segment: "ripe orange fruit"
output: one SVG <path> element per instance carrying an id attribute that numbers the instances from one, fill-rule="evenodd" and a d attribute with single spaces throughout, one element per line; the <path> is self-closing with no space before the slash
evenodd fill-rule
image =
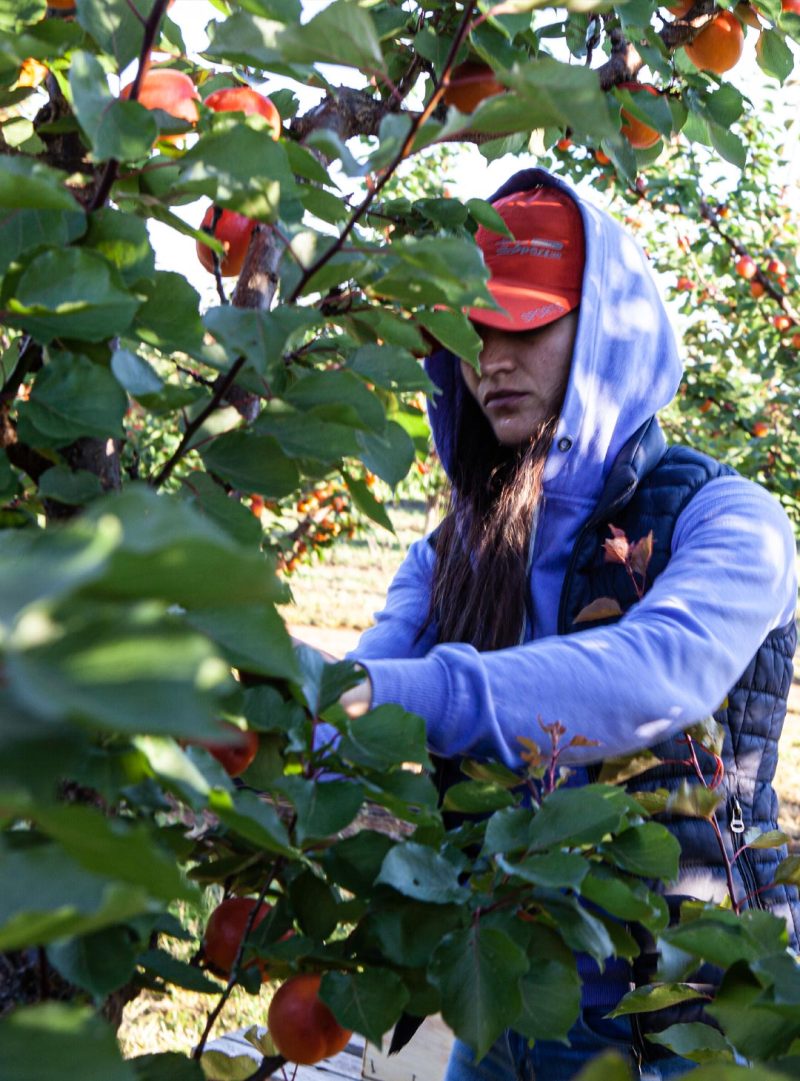
<path id="1" fill-rule="evenodd" d="M 753 424 L 752 433 L 756 438 L 761 438 L 767 435 L 770 430 L 769 425 L 763 421 L 758 421 Z"/>
<path id="2" fill-rule="evenodd" d="M 570 148 L 572 145 L 572 139 L 569 137 L 563 137 L 557 141 L 556 144 L 557 149 L 563 152 Z"/>
<path id="3" fill-rule="evenodd" d="M 791 344 L 792 348 L 800 350 L 800 332 L 792 336 L 791 340 Z"/>
<path id="4" fill-rule="evenodd" d="M 69 11 L 75 9 L 75 0 L 48 0 L 47 5 L 50 9 Z"/>
<path id="5" fill-rule="evenodd" d="M 149 109 L 161 109 L 172 116 L 185 121 L 190 124 L 196 124 L 198 117 L 197 103 L 199 95 L 189 75 L 172 68 L 151 68 L 146 72 L 139 89 L 138 102 Z M 124 99 L 129 98 L 133 84 L 129 83 L 123 88 L 120 95 Z M 183 135 L 169 135 L 163 137 L 172 142 L 181 140 Z"/>
<path id="6" fill-rule="evenodd" d="M 782 13 L 791 13 L 796 15 L 800 15 L 800 0 L 782 0 L 781 7 Z"/>
<path id="7" fill-rule="evenodd" d="M 606 165 L 610 164 L 610 158 L 601 150 L 599 149 L 594 152 L 594 157 L 598 164 L 602 165 Z"/>
<path id="8" fill-rule="evenodd" d="M 220 260 L 220 272 L 222 276 L 237 276 L 241 271 L 247 251 L 255 222 L 249 218 L 224 208 L 219 216 L 216 224 L 213 229 L 213 236 L 223 244 L 226 253 Z M 214 274 L 214 253 L 208 245 L 197 240 L 196 245 L 197 257 L 204 268 Z M 207 209 L 200 227 L 210 233 L 215 211 L 213 204 Z"/>
<path id="9" fill-rule="evenodd" d="M 209 94 L 204 103 L 214 111 L 230 111 L 241 112 L 247 115 L 256 114 L 263 116 L 270 125 L 272 137 L 278 139 L 281 133 L 281 119 L 278 110 L 269 98 L 257 92 L 248 86 L 239 86 L 219 89 Z"/>
<path id="10" fill-rule="evenodd" d="M 695 282 L 686 276 L 682 276 L 677 279 L 676 287 L 678 291 L 693 291 L 696 287 Z"/>
<path id="11" fill-rule="evenodd" d="M 203 947 L 206 958 L 213 966 L 227 977 L 231 972 L 250 914 L 256 906 L 256 899 L 241 897 L 230 897 L 220 903 L 211 914 L 204 933 Z M 261 923 L 272 908 L 267 904 L 260 904 L 252 925 L 251 932 Z M 267 974 L 262 967 L 262 977 Z"/>
<path id="12" fill-rule="evenodd" d="M 505 88 L 496 78 L 491 67 L 483 62 L 468 60 L 456 66 L 451 72 L 449 84 L 445 90 L 443 97 L 445 104 L 456 107 L 461 113 L 472 113 L 484 99 L 504 92 Z"/>
<path id="13" fill-rule="evenodd" d="M 707 413 L 713 406 L 714 403 L 712 398 L 706 398 L 703 402 L 699 407 L 699 412 L 703 414 Z"/>
<path id="14" fill-rule="evenodd" d="M 749 256 L 743 256 L 736 261 L 735 269 L 738 274 L 747 280 L 751 279 L 758 273 L 758 268 L 754 260 Z"/>
<path id="15" fill-rule="evenodd" d="M 303 1065 L 312 1065 L 341 1051 L 347 1044 L 352 1033 L 340 1026 L 329 1009 L 317 996 L 322 977 L 317 974 L 301 974 L 286 981 L 279 987 L 270 1004 L 267 1021 L 268 1030 L 279 1053 L 289 1061 Z"/>
<path id="16" fill-rule="evenodd" d="M 634 116 L 627 110 L 623 108 L 621 112 L 621 132 L 627 139 L 632 147 L 636 149 L 646 149 L 652 147 L 659 140 L 660 136 L 656 130 Z M 633 82 L 622 82 L 619 87 L 628 90 L 632 93 L 643 91 L 657 96 L 658 92 L 652 85 Z"/>
<path id="17" fill-rule="evenodd" d="M 786 275 L 787 271 L 785 265 L 779 260 L 773 258 L 768 263 L 767 268 L 768 272 L 781 276 Z"/>
<path id="18" fill-rule="evenodd" d="M 699 70 L 721 74 L 731 69 L 740 60 L 744 46 L 744 33 L 740 22 L 732 12 L 724 10 L 716 15 L 685 48 L 686 55 Z"/>
<path id="19" fill-rule="evenodd" d="M 255 759 L 259 746 L 258 734 L 254 731 L 241 729 L 230 722 L 223 722 L 223 727 L 229 731 L 232 738 L 230 742 L 204 741 L 196 741 L 198 745 L 204 747 L 216 758 L 231 777 L 236 777 L 243 773 Z"/>
<path id="20" fill-rule="evenodd" d="M 784 315 L 777 315 L 773 317 L 772 322 L 776 329 L 782 332 L 791 328 L 793 324 L 793 320 L 788 315 L 782 314 Z"/>
<path id="21" fill-rule="evenodd" d="M 762 296 L 765 292 L 765 286 L 760 282 L 756 280 L 750 281 L 750 293 L 756 299 Z"/>
<path id="22" fill-rule="evenodd" d="M 695 0 L 679 0 L 679 2 L 673 5 L 668 6 L 667 10 L 674 16 L 677 18 L 683 18 L 691 9 L 694 6 Z"/>

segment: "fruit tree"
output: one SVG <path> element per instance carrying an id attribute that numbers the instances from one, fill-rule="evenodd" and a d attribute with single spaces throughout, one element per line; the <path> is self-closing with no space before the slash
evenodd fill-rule
<path id="1" fill-rule="evenodd" d="M 439 807 L 422 720 L 385 705 L 351 725 L 337 701 L 359 673 L 292 641 L 281 615 L 293 569 L 368 524 L 392 529 L 384 496 L 404 483 L 432 495 L 422 358 L 437 342 L 475 362 L 481 345 L 463 309 L 491 302 L 473 234 L 500 221 L 478 192 L 454 195 L 468 163 L 521 154 L 594 191 L 640 237 L 668 289 L 685 334 L 687 377 L 664 422 L 673 436 L 716 451 L 768 485 L 800 521 L 798 215 L 774 100 L 789 92 L 800 26 L 795 3 L 592 3 L 543 6 L 539 0 L 338 0 L 303 11 L 300 0 L 213 0 L 206 48 L 191 54 L 166 0 L 23 0 L 0 4 L 0 1064 L 15 1081 L 64 1075 L 107 1081 L 220 1078 L 223 1064 L 205 1050 L 221 1008 L 237 985 L 260 995 L 264 971 L 277 990 L 254 1079 L 303 1054 L 332 1055 L 352 1030 L 374 1041 L 435 1011 L 481 1055 L 509 1022 L 531 1039 L 565 1036 L 579 1008 L 574 951 L 631 957 L 637 948 L 624 923 L 634 920 L 673 945 L 678 975 L 631 1010 L 681 1000 L 683 977 L 703 960 L 730 970 L 714 1008 L 719 1026 L 663 1036 L 695 1059 L 787 1060 L 800 1033 L 800 998 L 778 922 L 739 897 L 693 909 L 673 928 L 652 882 L 673 877 L 678 853 L 658 814 L 691 814 L 714 823 L 714 726 L 685 737 L 697 762 L 697 785 L 675 805 L 637 799 L 622 784 L 638 766 L 616 766 L 579 793 L 558 785 L 558 719 L 543 718 L 541 748 L 523 746 L 518 773 L 472 761 Z M 208 996 L 208 1016 L 189 1046 L 124 1059 L 115 1036 L 126 1005 L 144 989 L 164 994 L 185 986 Z M 157 261 L 149 227 L 170 229 L 171 247 L 206 268 L 212 300 Z M 785 881 L 800 879 L 796 856 L 780 868 Z M 749 95 L 763 84 L 773 102 L 755 107 Z M 782 843 L 744 834 L 742 847 Z M 191 916 L 216 909 L 206 929 Z M 468 816 L 456 828 L 442 810 Z M 310 1026 L 299 1050 L 292 1032 Z"/>

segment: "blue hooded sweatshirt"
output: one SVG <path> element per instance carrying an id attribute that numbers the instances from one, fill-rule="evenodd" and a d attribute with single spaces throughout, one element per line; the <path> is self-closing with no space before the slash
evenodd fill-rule
<path id="1" fill-rule="evenodd" d="M 444 757 L 464 755 L 498 760 L 514 769 L 522 768 L 520 736 L 544 742 L 538 719 L 565 725 L 564 747 L 573 735 L 588 736 L 598 744 L 565 749 L 560 763 L 578 766 L 652 745 L 715 711 L 769 632 L 791 620 L 796 605 L 795 540 L 782 506 L 763 488 L 737 475 L 712 479 L 689 502 L 676 521 L 671 559 L 645 596 L 615 624 L 564 636 L 555 634 L 559 600 L 568 560 L 579 529 L 595 506 L 620 449 L 641 426 L 675 396 L 682 370 L 674 335 L 647 261 L 637 243 L 607 214 L 580 198 L 575 191 L 543 170 L 528 170 L 513 177 L 493 198 L 547 183 L 561 188 L 579 204 L 584 227 L 586 256 L 578 328 L 565 402 L 545 468 L 543 497 L 535 526 L 530 573 L 533 618 L 520 645 L 486 653 L 464 643 L 437 643 L 436 626 L 426 626 L 435 551 L 425 538 L 412 545 L 389 590 L 386 606 L 349 656 L 364 665 L 372 683 L 372 706 L 393 702 L 425 718 L 430 750 Z M 467 393 L 456 357 L 443 351 L 428 359 L 428 371 L 442 390 L 430 412 L 435 442 L 446 471 L 450 462 L 459 394 Z"/>

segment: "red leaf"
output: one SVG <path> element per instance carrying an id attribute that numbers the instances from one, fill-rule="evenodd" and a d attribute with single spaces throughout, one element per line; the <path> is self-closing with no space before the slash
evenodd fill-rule
<path id="1" fill-rule="evenodd" d="M 611 597 L 601 597 L 596 599 L 582 609 L 574 619 L 573 623 L 590 622 L 622 615 L 622 610 L 617 600 Z"/>
<path id="2" fill-rule="evenodd" d="M 653 534 L 652 529 L 646 536 L 642 538 L 633 545 L 630 552 L 630 568 L 644 580 L 647 570 L 653 551 Z"/>

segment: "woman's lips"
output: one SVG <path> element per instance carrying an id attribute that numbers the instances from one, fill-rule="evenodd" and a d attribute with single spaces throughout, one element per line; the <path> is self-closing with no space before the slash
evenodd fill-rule
<path id="1" fill-rule="evenodd" d="M 484 404 L 484 408 L 488 410 L 500 410 L 512 408 L 517 404 L 526 396 L 524 392 L 506 391 L 495 393 L 487 397 Z"/>

